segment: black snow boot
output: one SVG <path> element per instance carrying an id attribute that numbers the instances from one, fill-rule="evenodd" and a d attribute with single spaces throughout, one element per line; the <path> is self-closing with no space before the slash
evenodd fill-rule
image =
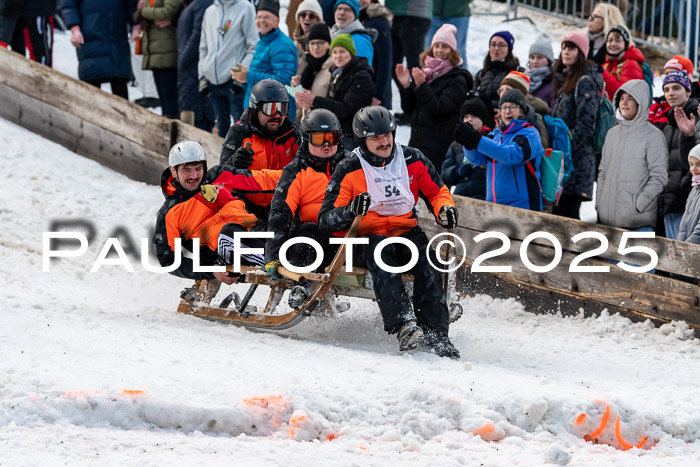
<path id="1" fill-rule="evenodd" d="M 421 328 L 417 325 L 415 320 L 411 320 L 403 322 L 400 327 L 397 333 L 399 344 L 399 350 L 403 352 L 404 351 L 414 350 L 417 348 L 418 342 L 423 335 Z"/>
<path id="2" fill-rule="evenodd" d="M 430 351 L 435 353 L 439 356 L 454 359 L 460 359 L 460 354 L 456 347 L 452 343 L 447 335 L 431 329 L 425 331 L 422 341 L 422 344 Z"/>

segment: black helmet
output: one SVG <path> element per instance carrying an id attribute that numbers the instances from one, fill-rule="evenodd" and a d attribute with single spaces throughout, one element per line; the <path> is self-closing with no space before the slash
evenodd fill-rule
<path id="1" fill-rule="evenodd" d="M 289 102 L 289 96 L 284 85 L 273 79 L 263 79 L 254 85 L 251 90 L 249 100 L 249 106 L 251 109 L 258 110 L 259 104 L 267 102 Z"/>
<path id="2" fill-rule="evenodd" d="M 388 133 L 392 133 L 396 131 L 396 125 L 392 112 L 381 106 L 369 106 L 361 109 L 355 114 L 352 126 L 354 135 L 356 140 L 362 140 L 367 137 L 380 135 Z"/>
<path id="3" fill-rule="evenodd" d="M 326 109 L 314 109 L 303 118 L 300 126 L 300 130 L 303 138 L 308 141 L 308 135 L 311 133 L 320 132 L 341 131 L 341 126 L 338 117 L 332 112 Z"/>

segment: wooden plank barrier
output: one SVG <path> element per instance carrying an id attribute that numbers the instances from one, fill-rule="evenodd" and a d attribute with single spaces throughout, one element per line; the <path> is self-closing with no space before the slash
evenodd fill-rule
<path id="1" fill-rule="evenodd" d="M 635 264 L 647 264 L 648 255 L 624 255 L 619 251 L 624 230 L 455 196 L 460 225 L 454 232 L 466 244 L 465 265 L 458 272 L 458 288 L 468 293 L 483 293 L 496 297 L 516 297 L 529 311 L 595 314 L 605 309 L 636 319 L 652 319 L 658 323 L 681 320 L 700 330 L 700 286 L 660 275 L 631 273 L 600 259 L 621 260 Z M 74 79 L 0 47 L 0 116 L 136 180 L 158 185 L 162 171 L 166 168 L 169 148 L 175 143 L 185 139 L 198 141 L 204 146 L 210 167 L 218 163 L 223 139 L 177 120 L 170 120 L 78 80 Z M 630 246 L 646 246 L 658 254 L 657 270 L 696 278 L 700 277 L 700 246 L 660 238 L 631 240 Z M 520 255 L 524 239 L 533 232 L 551 233 L 562 246 L 560 263 L 549 272 L 534 272 L 524 265 Z M 473 237 L 485 232 L 501 232 L 508 236 L 510 243 L 505 254 L 485 260 L 482 265 L 506 265 L 512 268 L 510 272 L 472 272 L 474 261 L 481 255 L 502 245 L 496 238 L 475 242 Z M 608 244 L 594 257 L 581 261 L 581 265 L 610 266 L 610 272 L 568 272 L 577 255 L 600 247 L 600 240 L 588 238 L 575 242 L 571 238 L 583 232 L 592 232 L 603 236 Z M 527 257 L 536 265 L 547 265 L 554 256 L 553 244 L 540 236 L 526 247 Z M 430 237 L 444 231 L 422 204 L 419 208 L 420 223 Z"/>

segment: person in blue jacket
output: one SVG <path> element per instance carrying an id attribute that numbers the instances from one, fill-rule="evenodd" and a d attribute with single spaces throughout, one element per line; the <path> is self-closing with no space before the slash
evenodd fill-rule
<path id="1" fill-rule="evenodd" d="M 279 3 L 275 0 L 260 0 L 257 9 L 256 24 L 260 37 L 250 67 L 240 66 L 241 71 L 232 71 L 232 78 L 240 83 L 246 83 L 244 102 L 249 102 L 250 91 L 256 83 L 264 79 L 273 79 L 285 85 L 290 85 L 291 79 L 297 72 L 298 60 L 297 49 L 293 41 L 279 29 Z M 296 113 L 295 101 L 291 98 L 288 113 L 290 120 L 294 120 Z"/>
<path id="2" fill-rule="evenodd" d="M 133 16 L 137 6 L 137 0 L 61 0 L 58 5 L 60 14 L 71 33 L 71 42 L 76 48 L 78 59 L 78 78 L 97 87 L 106 82 L 110 83 L 113 94 L 128 99 L 127 82 L 133 79 L 130 48 L 128 38 L 129 27 L 134 25 Z"/>
<path id="3" fill-rule="evenodd" d="M 536 124 L 525 120 L 525 115 L 534 115 L 528 108 L 524 95 L 518 89 L 511 89 L 502 94 L 499 102 L 500 116 L 500 125 L 485 138 L 468 123 L 459 123 L 455 132 L 455 140 L 463 145 L 466 159 L 475 166 L 486 165 L 486 178 L 487 184 L 486 201 L 538 211 L 542 210 L 542 200 L 539 184 L 540 173 L 539 168 L 542 155 L 544 151 Z"/>
<path id="4" fill-rule="evenodd" d="M 374 62 L 374 48 L 373 44 L 377 38 L 379 32 L 375 29 L 366 29 L 360 20 L 360 4 L 358 0 L 337 0 L 335 4 L 334 17 L 335 24 L 331 27 L 331 36 L 333 39 L 341 34 L 351 34 L 358 57 L 365 58 L 371 66 Z"/>

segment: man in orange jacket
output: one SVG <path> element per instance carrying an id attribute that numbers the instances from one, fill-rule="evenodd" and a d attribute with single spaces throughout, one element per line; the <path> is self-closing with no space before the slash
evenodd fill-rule
<path id="1" fill-rule="evenodd" d="M 258 197 L 265 194 L 269 203 L 281 171 L 256 171 L 227 169 L 218 166 L 206 173 L 206 156 L 201 145 L 193 141 L 184 141 L 174 145 L 169 154 L 169 167 L 163 172 L 161 185 L 166 199 L 158 214 L 153 240 L 160 264 L 164 267 L 171 266 L 175 261 L 175 238 L 181 238 L 183 248 L 193 252 L 193 238 L 199 239 L 200 265 L 205 266 L 217 264 L 233 264 L 233 238 L 236 231 L 266 230 L 266 222 L 262 222 L 250 212 L 244 200 L 233 195 L 232 191 Z M 181 255 L 179 267 L 170 273 L 188 279 L 218 279 L 225 283 L 230 284 L 238 280 L 239 276 L 221 272 L 195 272 L 193 259 Z M 242 264 L 264 266 L 264 257 L 260 254 L 241 254 Z M 241 246 L 261 249 L 265 242 L 257 239 L 246 239 Z"/>
<path id="2" fill-rule="evenodd" d="M 284 86 L 276 80 L 270 79 L 264 79 L 254 85 L 251 91 L 249 106 L 244 112 L 239 121 L 228 130 L 220 158 L 220 164 L 232 166 L 238 169 L 246 169 L 257 170 L 265 169 L 280 170 L 292 161 L 298 149 L 300 137 L 298 128 L 287 116 L 289 108 L 289 96 Z M 247 142 L 251 143 L 251 149 L 244 147 Z"/>
<path id="3" fill-rule="evenodd" d="M 358 234 L 369 238 L 369 244 L 362 249 L 364 262 L 372 275 L 374 292 L 383 318 L 385 331 L 397 334 L 400 351 L 413 350 L 422 342 L 442 357 L 459 358 L 459 353 L 448 338 L 449 320 L 440 273 L 429 264 L 427 253 L 428 238 L 418 225 L 414 208 L 420 195 L 427 200 L 441 226 L 453 229 L 457 223 L 457 213 L 450 193 L 432 164 L 419 150 L 393 143 L 396 127 L 392 113 L 380 106 L 370 106 L 359 110 L 353 119 L 353 132 L 359 147 L 337 166 L 330 180 L 318 218 L 321 231 L 341 235 L 350 225 L 356 215 L 363 215 Z M 378 244 L 388 237 L 402 237 L 414 243 L 418 250 L 418 261 L 411 271 L 414 276 L 414 288 L 412 304 L 403 285 L 401 274 L 388 272 L 377 265 L 373 257 Z M 392 243 L 382 249 L 381 258 L 386 265 L 395 267 L 405 265 L 411 258 L 410 250 L 404 245 Z M 430 250 L 432 264 L 438 264 L 434 252 Z"/>

